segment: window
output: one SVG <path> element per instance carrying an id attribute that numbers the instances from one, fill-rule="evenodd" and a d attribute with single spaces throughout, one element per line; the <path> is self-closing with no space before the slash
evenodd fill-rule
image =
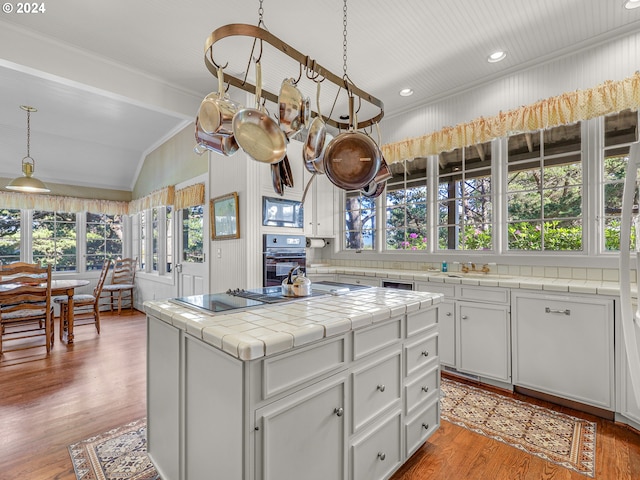
<path id="1" fill-rule="evenodd" d="M 152 242 L 152 271 L 157 272 L 158 270 L 158 259 L 159 251 L 158 253 L 159 225 L 159 215 L 158 208 L 153 208 L 151 211 L 151 220 Z"/>
<path id="2" fill-rule="evenodd" d="M 458 149 L 449 152 L 441 153 L 438 157 L 438 250 L 482 250 L 492 248 L 492 207 L 491 142 Z"/>
<path id="3" fill-rule="evenodd" d="M 147 248 L 146 243 L 146 212 L 139 212 L 139 246 L 140 270 L 144 271 L 147 264 L 146 257 Z"/>
<path id="4" fill-rule="evenodd" d="M 166 224 L 166 273 L 170 273 L 172 271 L 173 259 L 173 231 L 172 210 L 172 206 L 167 206 L 166 209 L 166 218 L 165 216 Z"/>
<path id="5" fill-rule="evenodd" d="M 182 209 L 183 233 L 183 262 L 204 263 L 204 247 L 203 243 L 204 237 L 204 209 L 203 204 Z"/>
<path id="6" fill-rule="evenodd" d="M 530 133 L 522 133 L 508 138 L 507 181 L 507 248 L 511 250 L 554 251 L 581 251 L 583 247 L 582 202 L 583 178 L 581 146 L 581 123 L 576 123 Z"/>
<path id="7" fill-rule="evenodd" d="M 76 213 L 34 211 L 32 222 L 32 249 L 34 262 L 44 265 L 51 265 L 53 271 L 77 271 L 76 222 Z"/>
<path id="8" fill-rule="evenodd" d="M 101 270 L 104 260 L 109 259 L 114 259 L 122 256 L 123 252 L 123 244 L 122 217 L 119 215 L 114 215 L 87 213 L 86 218 L 86 271 Z"/>
<path id="9" fill-rule="evenodd" d="M 360 250 L 371 250 L 375 249 L 376 217 L 375 199 L 363 196 L 360 191 L 347 191 L 345 197 L 345 223 L 346 227 L 345 236 L 345 249 Z"/>
<path id="10" fill-rule="evenodd" d="M 21 225 L 21 211 L 13 209 L 0 209 L 0 264 L 5 264 L 20 261 Z"/>
<path id="11" fill-rule="evenodd" d="M 413 161 L 403 162 L 397 162 L 389 166 L 393 176 L 387 183 L 386 188 L 386 250 L 393 250 L 407 249 L 412 250 L 422 250 L 427 248 L 427 234 L 428 230 L 427 219 L 427 177 L 426 172 L 427 158 L 419 158 Z"/>
<path id="12" fill-rule="evenodd" d="M 627 110 L 617 114 L 604 117 L 604 151 L 602 169 L 603 208 L 602 215 L 604 221 L 600 223 L 604 251 L 620 251 L 620 218 L 625 174 L 627 166 L 630 144 L 638 140 L 638 114 Z M 635 250 L 635 229 L 631 228 L 631 245 Z M 634 203 L 638 204 L 637 191 Z"/>

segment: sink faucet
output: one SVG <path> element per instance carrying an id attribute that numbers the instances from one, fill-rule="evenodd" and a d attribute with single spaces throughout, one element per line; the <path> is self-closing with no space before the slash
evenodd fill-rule
<path id="1" fill-rule="evenodd" d="M 462 272 L 465 273 L 472 272 L 476 271 L 476 265 L 470 261 L 469 262 L 461 267 Z"/>

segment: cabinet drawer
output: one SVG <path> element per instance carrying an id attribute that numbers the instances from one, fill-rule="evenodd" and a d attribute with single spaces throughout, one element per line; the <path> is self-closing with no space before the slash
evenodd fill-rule
<path id="1" fill-rule="evenodd" d="M 400 464 L 402 460 L 401 443 L 401 415 L 398 410 L 387 420 L 373 429 L 352 445 L 352 480 L 374 480 L 387 478 Z"/>
<path id="2" fill-rule="evenodd" d="M 440 293 L 447 297 L 455 298 L 455 286 L 441 283 L 430 282 L 426 284 L 417 284 L 417 290 L 435 293 Z"/>
<path id="3" fill-rule="evenodd" d="M 409 337 L 417 334 L 423 332 L 433 325 L 437 323 L 438 319 L 438 311 L 437 306 L 429 309 L 407 314 L 407 337 Z"/>
<path id="4" fill-rule="evenodd" d="M 406 423 L 405 430 L 406 458 L 412 455 L 435 431 L 439 426 L 440 415 L 439 410 L 440 406 L 439 399 L 436 397 L 424 410 Z"/>
<path id="5" fill-rule="evenodd" d="M 263 361 L 263 400 L 286 390 L 344 366 L 346 362 L 345 337 L 339 339 L 297 351 L 268 358 Z"/>
<path id="6" fill-rule="evenodd" d="M 385 323 L 362 329 L 353 332 L 353 359 L 357 360 L 370 353 L 377 351 L 398 341 L 401 339 L 401 330 L 402 318 L 400 317 Z"/>
<path id="7" fill-rule="evenodd" d="M 361 276 L 353 277 L 338 275 L 338 281 L 345 283 L 361 285 L 366 285 L 378 287 L 380 286 L 380 280 L 375 277 L 371 277 Z"/>
<path id="8" fill-rule="evenodd" d="M 498 303 L 507 304 L 510 300 L 509 289 L 500 287 L 485 287 L 461 285 L 456 285 L 457 293 L 457 299 L 464 300 L 469 300 L 487 303 Z"/>
<path id="9" fill-rule="evenodd" d="M 407 416 L 412 415 L 430 399 L 434 398 L 439 390 L 440 371 L 436 362 L 424 375 L 420 376 L 406 385 L 405 386 L 405 411 Z"/>
<path id="10" fill-rule="evenodd" d="M 391 406 L 401 398 L 401 352 L 398 348 L 381 357 L 374 362 L 370 362 L 363 366 L 354 370 L 352 376 L 353 400 L 353 433 L 376 417 L 383 411 Z"/>
<path id="11" fill-rule="evenodd" d="M 437 327 L 435 324 L 432 328 L 432 333 L 414 342 L 405 345 L 405 376 L 409 376 L 420 371 L 429 363 L 436 359 L 438 354 L 437 343 L 438 334 L 437 333 Z"/>

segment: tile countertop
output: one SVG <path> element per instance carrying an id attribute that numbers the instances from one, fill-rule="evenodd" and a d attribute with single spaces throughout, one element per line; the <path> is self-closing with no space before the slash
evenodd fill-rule
<path id="1" fill-rule="evenodd" d="M 398 290 L 372 287 L 337 296 L 328 295 L 319 297 L 305 298 L 286 303 L 269 305 L 215 314 L 189 308 L 167 301 L 148 301 L 143 304 L 146 313 L 189 333 L 241 360 L 250 360 L 289 350 L 318 340 L 340 334 L 386 320 L 399 315 L 425 309 L 440 302 L 443 295 L 436 293 Z"/>
<path id="2" fill-rule="evenodd" d="M 323 266 L 307 268 L 307 274 L 341 274 L 354 276 L 375 277 L 388 279 L 455 284 L 490 286 L 560 292 L 593 294 L 619 296 L 620 290 L 620 282 L 577 279 L 541 277 L 530 277 L 476 272 L 468 274 L 457 272 L 451 272 L 408 270 L 380 269 L 364 267 Z M 638 291 L 637 284 L 631 284 L 631 294 L 634 299 L 638 297 Z"/>

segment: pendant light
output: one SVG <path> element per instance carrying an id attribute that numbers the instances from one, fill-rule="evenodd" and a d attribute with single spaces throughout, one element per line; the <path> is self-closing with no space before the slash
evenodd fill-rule
<path id="1" fill-rule="evenodd" d="M 6 187 L 6 189 L 26 193 L 43 193 L 50 192 L 50 189 L 41 181 L 32 176 L 34 171 L 35 161 L 30 155 L 30 114 L 37 111 L 37 109 L 31 106 L 21 105 L 20 108 L 27 112 L 27 155 L 22 160 L 22 171 L 24 176 L 15 178 Z"/>

